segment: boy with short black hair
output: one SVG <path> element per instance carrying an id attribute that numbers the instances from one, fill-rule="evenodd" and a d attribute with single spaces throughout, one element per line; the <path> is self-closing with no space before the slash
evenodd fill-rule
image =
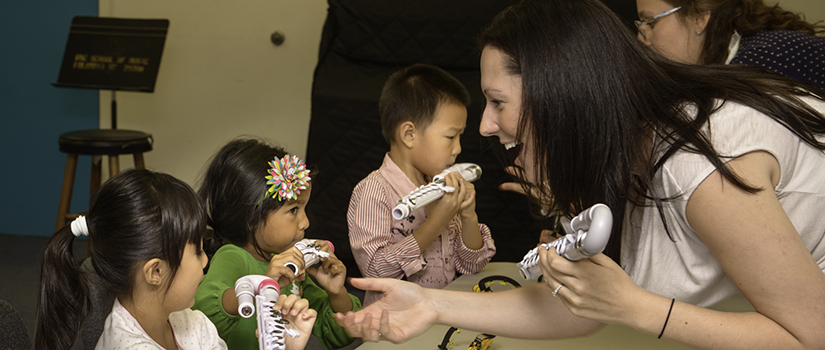
<path id="1" fill-rule="evenodd" d="M 425 287 L 442 288 L 462 274 L 472 274 L 481 270 L 496 252 L 488 226 L 479 223 L 475 210 L 475 187 L 456 172 L 446 176 L 446 185 L 457 189 L 402 220 L 393 220 L 391 213 L 398 200 L 417 188 L 430 182 L 432 178 L 454 163 L 461 150 L 460 137 L 466 126 L 467 110 L 470 100 L 467 90 L 458 80 L 438 67 L 416 63 L 393 74 L 384 85 L 379 103 L 382 132 L 390 147 L 381 167 L 364 178 L 354 189 L 347 214 L 350 241 L 354 256 L 363 276 L 405 279 Z M 365 305 L 377 299 L 377 294 L 367 291 Z"/>

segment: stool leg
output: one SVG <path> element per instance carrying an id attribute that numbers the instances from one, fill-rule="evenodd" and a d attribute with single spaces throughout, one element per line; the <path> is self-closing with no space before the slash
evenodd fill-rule
<path id="1" fill-rule="evenodd" d="M 75 179 L 75 175 L 78 157 L 78 154 L 68 154 L 67 159 L 59 204 L 55 233 L 66 225 L 66 216 L 69 210 L 72 195 L 73 185 Z"/>
<path id="2" fill-rule="evenodd" d="M 119 173 L 119 160 L 118 155 L 110 155 L 109 158 L 109 174 L 110 178 L 113 177 Z"/>
<path id="3" fill-rule="evenodd" d="M 90 193 L 89 200 L 90 198 L 90 205 L 98 188 L 100 187 L 101 183 L 102 156 L 94 155 L 92 158 L 92 168 L 91 172 Z"/>
<path id="4" fill-rule="evenodd" d="M 94 199 L 95 195 L 97 191 L 101 185 L 102 171 L 102 161 L 103 157 L 99 155 L 93 155 L 92 158 L 92 169 L 91 173 L 90 194 L 90 209 L 91 207 L 91 203 Z M 91 240 L 87 240 L 87 257 L 90 257 L 92 252 L 92 245 Z"/>
<path id="5" fill-rule="evenodd" d="M 145 169 L 145 167 L 144 158 L 142 153 L 134 153 L 133 156 L 134 160 L 135 168 Z"/>

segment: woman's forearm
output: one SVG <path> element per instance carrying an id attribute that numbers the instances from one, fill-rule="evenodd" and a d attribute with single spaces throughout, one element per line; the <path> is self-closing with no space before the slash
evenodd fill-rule
<path id="1" fill-rule="evenodd" d="M 651 319 L 660 319 L 659 324 L 653 323 L 640 331 L 656 336 L 662 332 L 662 338 L 683 344 L 694 349 L 804 349 L 808 348 L 782 326 L 769 318 L 757 312 L 725 312 L 700 307 L 676 301 L 673 306 L 669 319 L 665 327 L 666 309 L 658 311 L 659 317 L 651 317 Z M 670 305 L 670 300 L 666 298 L 666 304 Z"/>
<path id="2" fill-rule="evenodd" d="M 600 330 L 605 324 L 596 321 L 574 316 L 561 302 L 559 298 L 552 298 L 552 290 L 544 283 L 502 292 L 488 293 L 473 293 L 444 290 L 435 290 L 432 296 L 439 314 L 437 323 L 475 331 L 490 333 L 511 338 L 528 339 L 559 339 L 585 336 Z M 756 312 L 725 312 L 700 307 L 676 301 L 665 327 L 665 322 L 671 300 L 660 296 L 655 296 L 643 303 L 649 305 L 636 312 L 633 320 L 628 319 L 626 325 L 654 337 L 658 336 L 664 327 L 663 338 L 697 349 L 807 349 L 800 341 L 774 321 Z"/>
<path id="3" fill-rule="evenodd" d="M 555 339 L 575 337 L 591 334 L 602 328 L 603 323 L 573 316 L 560 300 L 552 296 L 552 290 L 544 283 L 538 284 L 507 291 L 491 293 L 474 293 L 438 290 L 433 293 L 434 303 L 439 311 L 438 323 L 481 332 L 485 332 L 512 338 L 531 339 Z"/>

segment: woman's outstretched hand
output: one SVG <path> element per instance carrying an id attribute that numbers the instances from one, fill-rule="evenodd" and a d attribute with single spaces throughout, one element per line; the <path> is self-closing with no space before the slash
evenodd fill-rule
<path id="1" fill-rule="evenodd" d="M 372 304 L 365 307 L 357 312 L 338 313 L 335 318 L 341 326 L 346 328 L 350 335 L 354 337 L 360 337 L 365 341 L 375 342 L 385 340 L 395 343 L 402 343 L 422 333 L 438 321 L 439 315 L 432 298 L 428 296 L 429 290 L 409 282 L 392 279 L 372 279 L 354 278 L 349 281 L 354 287 L 364 290 L 383 292 L 383 297 Z"/>

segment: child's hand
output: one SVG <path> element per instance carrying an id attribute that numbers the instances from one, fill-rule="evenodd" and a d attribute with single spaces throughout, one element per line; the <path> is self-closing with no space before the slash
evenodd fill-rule
<path id="1" fill-rule="evenodd" d="M 319 247 L 320 250 L 325 252 L 331 255 L 335 253 L 332 247 L 332 243 L 328 241 L 318 239 L 320 240 L 315 240 L 314 244 Z"/>
<path id="2" fill-rule="evenodd" d="M 309 309 L 309 304 L 307 299 L 302 298 L 298 295 L 293 294 L 291 295 L 287 295 L 281 294 L 273 307 L 274 310 L 279 310 L 282 314 L 284 318 L 293 317 Z M 311 326 L 310 329 L 311 332 Z"/>
<path id="3" fill-rule="evenodd" d="M 330 251 L 326 251 L 331 254 L 329 257 L 322 259 L 321 266 L 319 267 L 310 267 L 306 269 L 308 273 L 315 277 L 316 281 L 327 291 L 327 293 L 336 295 L 347 292 L 344 285 L 346 277 L 346 266 Z"/>
<path id="4" fill-rule="evenodd" d="M 463 178 L 458 172 L 451 172 L 445 176 L 445 185 L 456 189 L 451 193 L 446 193 L 439 199 L 429 205 L 428 210 L 429 219 L 434 219 L 442 221 L 445 226 L 455 215 L 460 213 L 462 218 L 475 215 L 475 193 L 474 186 Z"/>
<path id="5" fill-rule="evenodd" d="M 308 300 L 303 299 L 296 295 L 280 295 L 277 301 L 273 306 L 273 310 L 280 310 L 283 319 L 287 321 L 286 327 L 300 331 L 301 334 L 296 338 L 284 333 L 285 349 L 301 349 L 305 348 L 310 337 L 314 323 L 317 317 L 317 312 L 309 308 Z M 260 337 L 259 329 L 256 329 L 256 336 Z"/>
<path id="6" fill-rule="evenodd" d="M 307 299 L 303 299 L 296 295 L 281 295 L 273 308 L 280 309 L 283 318 L 290 323 L 286 326 L 296 329 L 301 333 L 299 337 L 293 339 L 290 335 L 285 335 L 285 349 L 304 349 L 311 335 L 314 323 L 317 317 L 317 312 L 309 308 L 309 304 Z"/>
<path id="7" fill-rule="evenodd" d="M 464 200 L 460 205 L 459 213 L 462 219 L 463 219 L 475 216 L 476 200 L 474 185 L 459 175 L 460 176 L 456 176 L 460 183 L 461 183 Z"/>
<path id="8" fill-rule="evenodd" d="M 303 271 L 304 267 L 304 262 L 303 255 L 298 248 L 293 246 L 289 249 L 272 257 L 268 267 L 264 274 L 265 275 L 277 281 L 280 286 L 285 286 L 292 283 L 296 280 L 303 280 L 303 275 L 297 276 L 292 270 L 285 266 L 288 261 L 294 264 L 298 267 L 298 271 Z"/>

